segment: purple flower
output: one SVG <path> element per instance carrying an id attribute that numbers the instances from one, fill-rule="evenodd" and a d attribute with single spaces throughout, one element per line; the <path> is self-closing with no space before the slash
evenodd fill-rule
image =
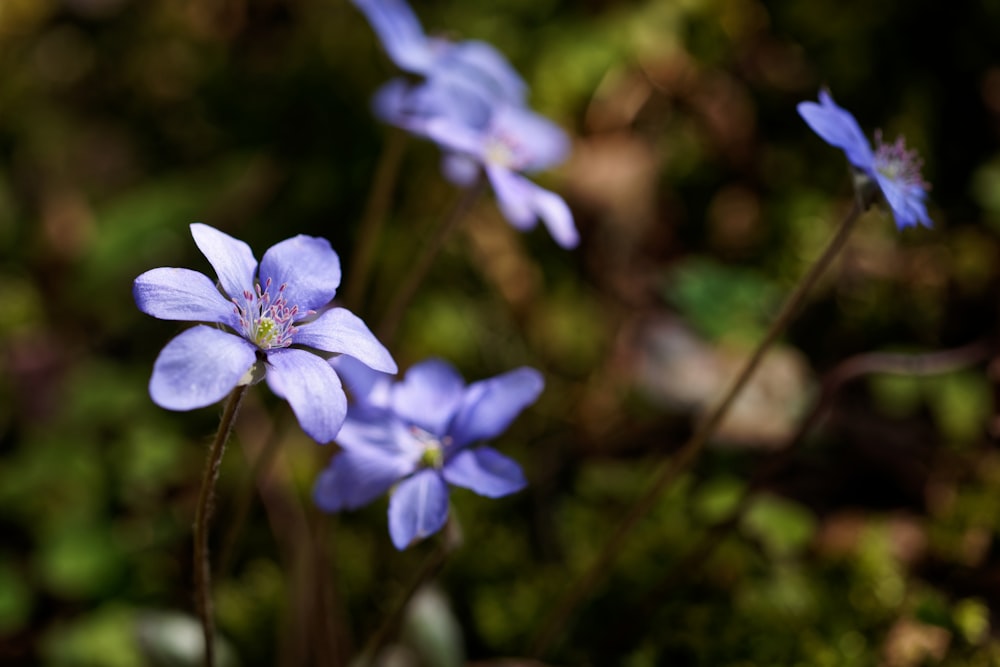
<path id="1" fill-rule="evenodd" d="M 502 214 L 518 229 L 529 230 L 541 219 L 557 243 L 564 247 L 574 247 L 579 240 L 570 209 L 561 197 L 534 184 L 519 173 L 544 170 L 565 160 L 570 143 L 563 129 L 524 107 L 526 86 L 505 58 L 490 45 L 476 41 L 453 42 L 427 38 L 409 6 L 401 0 L 353 0 L 366 15 L 392 59 L 401 69 L 424 76 L 423 80 L 415 83 L 402 78 L 391 80 L 376 93 L 374 104 L 376 116 L 413 134 L 435 140 L 445 151 L 443 170 L 447 179 L 461 186 L 471 185 L 484 170 L 495 191 Z"/>
<path id="2" fill-rule="evenodd" d="M 876 184 L 889 206 L 899 229 L 919 224 L 932 227 L 924 202 L 929 185 L 922 179 L 920 171 L 922 162 L 916 152 L 907 150 L 902 136 L 890 144 L 883 143 L 880 131 L 875 134 L 876 147 L 874 152 L 853 115 L 836 104 L 826 89 L 819 92 L 819 104 L 812 102 L 803 102 L 798 105 L 799 113 L 811 128 L 827 143 L 844 151 L 848 161 Z"/>
<path id="3" fill-rule="evenodd" d="M 316 310 L 328 305 L 333 298 L 341 280 L 339 258 L 325 239 L 299 235 L 272 246 L 258 265 L 249 245 L 209 226 L 197 222 L 189 227 L 196 244 L 216 271 L 220 286 L 203 274 L 185 268 L 156 268 L 137 277 L 132 292 L 140 310 L 159 319 L 206 322 L 182 332 L 165 346 L 155 362 L 149 388 L 153 402 L 169 410 L 189 410 L 209 405 L 223 399 L 236 386 L 253 382 L 263 374 L 273 392 L 288 400 L 304 431 L 318 442 L 329 442 L 336 436 L 346 416 L 346 398 L 339 378 L 324 353 L 344 353 L 379 371 L 397 372 L 390 354 L 359 318 L 343 308 L 332 308 L 317 315 Z"/>
<path id="4" fill-rule="evenodd" d="M 450 180 L 460 185 L 476 174 L 475 165 L 483 169 L 493 188 L 501 211 L 511 224 L 522 230 L 532 229 L 540 218 L 558 244 L 566 248 L 574 247 L 579 240 L 571 211 L 561 197 L 536 185 L 520 173 L 540 171 L 561 162 L 569 151 L 569 141 L 562 129 L 547 119 L 525 108 L 503 105 L 494 109 L 490 121 L 484 129 L 477 129 L 452 117 L 440 116 L 427 121 L 423 132 L 450 153 L 450 158 L 445 163 L 445 171 Z"/>
<path id="5" fill-rule="evenodd" d="M 378 36 L 391 60 L 402 70 L 423 76 L 441 86 L 474 92 L 488 99 L 496 99 L 518 104 L 525 102 L 526 84 L 500 52 L 487 43 L 476 40 L 468 40 L 456 43 L 446 39 L 426 37 L 418 18 L 404 0 L 354 0 L 354 4 L 363 12 Z"/>
<path id="6" fill-rule="evenodd" d="M 489 446 L 471 447 L 474 443 L 499 436 L 525 407 L 533 403 L 544 388 L 539 371 L 525 367 L 467 386 L 459 374 L 443 360 L 429 360 L 411 367 L 402 381 L 394 383 L 345 357 L 337 363 L 356 400 L 336 441 L 343 449 L 318 478 L 314 493 L 317 504 L 327 512 L 364 506 L 394 487 L 389 503 L 389 530 L 393 543 L 399 550 L 442 529 L 448 514 L 448 485 L 466 488 L 492 499 L 514 493 L 527 485 L 519 465 Z"/>

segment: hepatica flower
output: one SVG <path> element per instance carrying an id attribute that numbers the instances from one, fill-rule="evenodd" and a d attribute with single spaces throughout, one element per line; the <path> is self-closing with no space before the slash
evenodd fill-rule
<path id="1" fill-rule="evenodd" d="M 566 159 L 570 143 L 563 129 L 524 107 L 526 85 L 504 57 L 491 46 L 479 41 L 454 42 L 426 37 L 413 11 L 401 0 L 353 0 L 369 20 L 393 61 L 401 68 L 424 78 L 418 82 L 398 78 L 381 87 L 374 100 L 375 113 L 384 121 L 436 142 L 445 152 L 444 175 L 459 186 L 469 186 L 484 172 L 494 190 L 502 213 L 517 229 L 530 230 L 541 219 L 555 240 L 563 247 L 574 247 L 579 240 L 570 209 L 560 196 L 536 185 L 522 175 L 550 168 Z"/>
<path id="2" fill-rule="evenodd" d="M 339 377 L 327 358 L 333 353 L 347 354 L 380 371 L 396 373 L 396 365 L 389 353 L 360 319 L 342 307 L 316 312 L 332 301 L 341 280 L 340 260 L 326 239 L 301 235 L 282 241 L 266 251 L 259 265 L 248 245 L 207 225 L 197 223 L 189 226 L 196 244 L 218 274 L 219 286 L 202 273 L 182 268 L 158 268 L 145 272 L 134 281 L 133 295 L 140 310 L 159 319 L 202 322 L 176 336 L 164 347 L 154 364 L 149 390 L 154 402 L 169 410 L 189 410 L 214 404 L 240 384 L 247 384 L 263 375 L 273 392 L 287 400 L 305 432 L 319 442 L 329 442 L 337 435 L 347 413 L 346 399 Z"/>
<path id="3" fill-rule="evenodd" d="M 500 435 L 523 409 L 535 401 L 544 387 L 542 377 L 536 370 L 525 367 L 466 386 L 460 375 L 448 364 L 439 360 L 429 360 L 411 367 L 402 381 L 394 383 L 384 376 L 378 377 L 349 358 L 343 358 L 343 372 L 356 400 L 336 441 L 342 448 L 318 479 L 314 493 L 317 504 L 326 511 L 360 508 L 391 489 L 389 508 L 389 534 L 399 550 L 442 529 L 448 516 L 449 485 L 467 488 L 485 497 L 498 498 L 521 490 L 526 484 L 520 465 L 489 446 L 475 444 Z"/>
<path id="4" fill-rule="evenodd" d="M 933 224 L 927 213 L 925 204 L 926 194 L 930 186 L 922 179 L 920 171 L 922 162 L 916 152 L 906 149 L 904 140 L 901 136 L 894 143 L 884 143 L 880 131 L 875 134 L 876 145 L 874 152 L 853 115 L 836 104 L 826 89 L 819 92 L 819 103 L 805 101 L 798 105 L 799 113 L 811 128 L 829 144 L 843 150 L 849 162 L 876 185 L 888 204 L 899 229 L 920 224 L 930 228 Z"/>

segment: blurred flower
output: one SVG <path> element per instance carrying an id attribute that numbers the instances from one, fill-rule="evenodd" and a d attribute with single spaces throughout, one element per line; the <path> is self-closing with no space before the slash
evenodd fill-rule
<path id="1" fill-rule="evenodd" d="M 901 136 L 892 144 L 883 143 L 880 131 L 875 134 L 876 148 L 874 152 L 853 115 L 836 104 L 826 89 L 819 92 L 819 104 L 812 102 L 803 102 L 798 105 L 799 113 L 811 128 L 829 144 L 843 150 L 849 162 L 875 183 L 887 202 L 900 229 L 919 223 L 927 227 L 932 227 L 924 202 L 929 185 L 922 178 L 920 172 L 922 162 L 917 153 L 906 149 L 904 140 Z"/>
<path id="2" fill-rule="evenodd" d="M 465 88 L 488 99 L 496 99 L 518 104 L 525 102 L 526 84 L 502 54 L 489 44 L 478 40 L 467 40 L 457 43 L 447 39 L 426 37 L 418 18 L 404 0 L 354 0 L 354 4 L 363 12 L 392 60 L 401 70 L 422 76 L 442 87 Z"/>
<path id="3" fill-rule="evenodd" d="M 336 363 L 356 400 L 336 441 L 343 449 L 318 478 L 313 497 L 321 508 L 328 511 L 357 508 L 367 504 L 394 487 L 389 503 L 389 530 L 393 543 L 399 550 L 442 529 L 448 514 L 448 485 L 459 486 L 493 499 L 521 490 L 527 484 L 519 465 L 489 446 L 471 447 L 474 443 L 500 435 L 524 408 L 533 403 L 543 389 L 543 379 L 538 371 L 525 367 L 467 386 L 459 374 L 446 362 L 434 359 L 412 366 L 402 381 L 394 383 L 385 376 L 377 374 L 345 356 Z"/>
<path id="4" fill-rule="evenodd" d="M 518 229 L 529 230 L 541 219 L 559 245 L 573 248 L 579 240 L 570 209 L 561 197 L 536 185 L 517 172 L 536 172 L 556 165 L 566 159 L 570 144 L 564 130 L 524 106 L 526 86 L 504 57 L 490 45 L 476 41 L 453 42 L 426 37 L 413 11 L 402 0 L 353 0 L 368 18 L 393 61 L 402 69 L 424 76 L 420 83 L 397 77 L 377 91 L 373 106 L 378 117 L 413 134 L 432 139 L 446 151 L 442 171 L 451 182 L 463 187 L 471 186 L 484 171 L 495 191 L 502 214 Z"/>
<path id="5" fill-rule="evenodd" d="M 218 402 L 238 385 L 252 383 L 264 375 L 271 390 L 289 402 L 304 431 L 318 442 L 329 442 L 337 435 L 346 415 L 346 399 L 339 377 L 323 352 L 348 354 L 379 371 L 397 372 L 390 354 L 359 318 L 343 308 L 332 308 L 318 315 L 315 311 L 331 302 L 341 279 L 339 258 L 326 239 L 301 235 L 283 241 L 268 249 L 259 265 L 247 244 L 209 226 L 197 222 L 189 227 L 196 244 L 219 276 L 219 287 L 203 274 L 185 268 L 158 268 L 145 272 L 134 281 L 133 295 L 140 310 L 159 319 L 204 322 L 222 326 L 199 325 L 185 331 L 166 344 L 155 362 L 149 389 L 153 401 L 167 410 L 190 410 Z"/>

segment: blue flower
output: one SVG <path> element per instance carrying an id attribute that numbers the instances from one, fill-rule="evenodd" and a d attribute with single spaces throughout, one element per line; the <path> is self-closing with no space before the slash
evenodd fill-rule
<path id="1" fill-rule="evenodd" d="M 451 42 L 427 38 L 411 8 L 400 0 L 353 0 L 369 20 L 394 62 L 401 68 L 424 78 L 416 83 L 400 77 L 389 82 L 376 93 L 374 104 L 376 116 L 413 134 L 433 140 L 444 149 L 443 172 L 450 181 L 461 186 L 470 186 L 483 170 L 493 187 L 502 213 L 518 229 L 529 230 L 541 219 L 555 240 L 563 247 L 574 247 L 580 241 L 570 209 L 560 196 L 538 186 L 520 174 L 552 167 L 566 159 L 570 144 L 565 132 L 555 124 L 524 107 L 526 86 L 504 57 L 492 47 L 480 41 Z"/>
<path id="2" fill-rule="evenodd" d="M 190 410 L 218 402 L 238 385 L 253 382 L 263 374 L 273 392 L 287 400 L 305 432 L 319 442 L 329 442 L 336 436 L 347 414 L 346 398 L 338 375 L 324 353 L 348 354 L 378 371 L 397 372 L 390 354 L 359 318 L 343 308 L 332 308 L 317 315 L 317 310 L 331 303 L 341 280 L 339 258 L 325 239 L 300 235 L 276 244 L 265 253 L 259 266 L 247 244 L 209 226 L 195 222 L 190 227 L 193 238 L 218 275 L 219 286 L 203 274 L 185 268 L 157 268 L 142 274 L 134 281 L 133 294 L 140 311 L 161 319 L 210 323 L 217 326 L 198 325 L 179 334 L 165 346 L 155 362 L 149 388 L 153 402 L 169 410 Z"/>
<path id="3" fill-rule="evenodd" d="M 353 0 L 355 5 L 363 12 L 378 36 L 391 60 L 402 70 L 423 77 L 439 86 L 456 89 L 466 89 L 485 98 L 502 100 L 518 104 L 524 103 L 527 85 L 502 54 L 489 44 L 474 39 L 455 43 L 447 39 L 427 37 L 418 19 L 408 4 L 402 0 Z"/>
<path id="4" fill-rule="evenodd" d="M 544 387 L 539 371 L 525 367 L 466 386 L 460 375 L 443 360 L 427 360 L 410 368 L 402 381 L 393 383 L 387 376 L 376 374 L 346 356 L 337 365 L 356 400 L 336 441 L 342 448 L 318 479 L 313 495 L 318 505 L 327 512 L 362 507 L 393 488 L 389 506 L 389 531 L 394 544 L 399 550 L 442 529 L 448 516 L 448 485 L 466 488 L 486 497 L 497 498 L 519 491 L 527 484 L 519 464 L 488 446 L 473 447 L 474 443 L 499 436 L 523 409 L 535 401 Z"/>
<path id="5" fill-rule="evenodd" d="M 880 131 L 875 134 L 876 147 L 874 151 L 851 113 L 836 105 L 828 91 L 822 89 L 819 94 L 819 104 L 812 102 L 803 102 L 798 105 L 799 113 L 811 128 L 827 143 L 844 151 L 848 161 L 876 184 L 892 211 L 898 228 L 903 228 L 919 224 L 929 227 L 933 226 L 924 203 L 929 185 L 922 179 L 920 171 L 922 162 L 916 152 L 907 150 L 902 136 L 890 144 L 883 143 Z"/>

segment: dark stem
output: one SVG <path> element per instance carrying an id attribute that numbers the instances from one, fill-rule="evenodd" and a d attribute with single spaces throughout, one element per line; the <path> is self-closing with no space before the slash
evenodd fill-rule
<path id="1" fill-rule="evenodd" d="M 345 306 L 356 311 L 361 308 L 366 293 L 367 281 L 376 252 L 376 245 L 384 227 L 392 194 L 395 188 L 408 134 L 393 127 L 389 133 L 375 173 L 374 179 L 360 227 L 360 234 L 354 246 L 345 295 Z"/>
<path id="2" fill-rule="evenodd" d="M 420 568 L 394 607 L 392 612 L 384 617 L 380 626 L 372 636 L 364 650 L 359 664 L 363 667 L 374 665 L 379 653 L 391 639 L 397 630 L 409 603 L 418 590 L 441 570 L 449 554 L 459 546 L 461 540 L 459 527 L 453 511 L 450 511 L 437 547 L 426 557 Z"/>
<path id="3" fill-rule="evenodd" d="M 833 399 L 843 385 L 852 380 L 872 374 L 885 374 L 915 377 L 937 375 L 956 371 L 984 361 L 993 354 L 993 346 L 986 341 L 977 341 L 958 348 L 922 354 L 869 353 L 856 355 L 841 362 L 825 376 L 820 393 L 809 412 L 800 422 L 795 432 L 760 466 L 727 516 L 710 525 L 697 543 L 645 596 L 642 602 L 635 606 L 635 618 L 651 618 L 661 600 L 667 599 L 681 581 L 690 581 L 692 576 L 705 565 L 728 534 L 738 526 L 751 506 L 756 493 L 769 483 L 778 471 L 783 470 L 811 431 L 830 410 Z"/>
<path id="4" fill-rule="evenodd" d="M 648 489 L 632 506 L 621 520 L 593 563 L 563 596 L 538 633 L 532 646 L 531 655 L 538 657 L 543 655 L 562 630 L 570 615 L 583 599 L 590 596 L 621 550 L 621 545 L 639 522 L 655 505 L 662 494 L 678 476 L 692 465 L 725 416 L 728 410 L 753 374 L 769 349 L 797 313 L 807 294 L 843 246 L 863 210 L 861 202 L 855 201 L 823 252 L 787 299 L 766 334 L 720 401 L 708 415 L 696 428 L 693 434 L 674 456 L 659 466 Z"/>
<path id="5" fill-rule="evenodd" d="M 209 524 L 213 510 L 215 490 L 226 445 L 232 431 L 239 408 L 248 390 L 249 385 L 240 385 L 232 391 L 225 406 L 218 430 L 210 449 L 204 473 L 196 510 L 194 526 L 194 560 L 196 607 L 202 624 L 204 644 L 204 663 L 206 667 L 215 667 L 215 632 L 211 586 L 211 568 L 208 543 Z"/>
<path id="6" fill-rule="evenodd" d="M 431 239 L 425 244 L 421 255 L 409 273 L 400 282 L 376 331 L 378 338 L 389 347 L 405 311 L 430 269 L 445 241 L 458 224 L 468 213 L 485 188 L 486 178 L 481 174 L 475 183 L 464 190 L 448 215 L 444 218 Z"/>

